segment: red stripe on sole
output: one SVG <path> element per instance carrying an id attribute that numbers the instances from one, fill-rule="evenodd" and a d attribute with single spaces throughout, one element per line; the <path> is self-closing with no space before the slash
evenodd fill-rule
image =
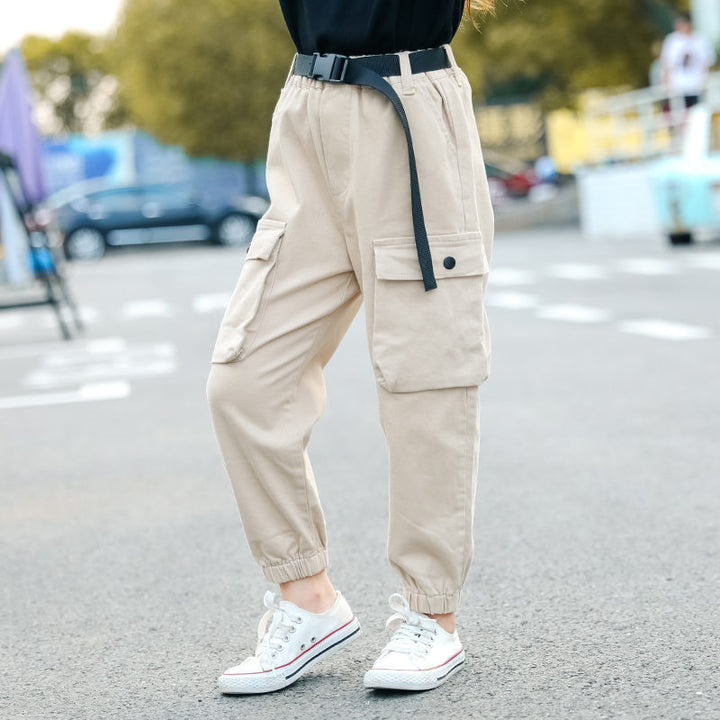
<path id="1" fill-rule="evenodd" d="M 443 663 L 434 667 L 419 669 L 391 668 L 374 667 L 372 670 L 378 670 L 390 672 L 426 672 L 440 668 L 441 668 L 453 661 L 457 656 L 463 652 L 462 647 L 461 650 Z"/>
<path id="2" fill-rule="evenodd" d="M 349 625 L 356 619 L 354 615 L 347 623 L 333 631 L 306 649 L 292 660 L 276 668 L 272 668 L 264 671 L 251 673 L 224 673 L 224 676 L 230 677 L 256 675 L 259 675 L 279 670 L 292 664 L 315 647 L 323 642 L 336 633 L 340 631 Z"/>

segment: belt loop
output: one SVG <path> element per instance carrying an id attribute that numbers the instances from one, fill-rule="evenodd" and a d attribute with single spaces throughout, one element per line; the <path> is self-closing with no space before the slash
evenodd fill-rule
<path id="1" fill-rule="evenodd" d="M 415 87 L 409 55 L 409 51 L 404 51 L 397 53 L 399 60 L 401 73 L 402 93 L 404 95 L 411 95 L 415 93 Z"/>
<path id="2" fill-rule="evenodd" d="M 285 81 L 285 85 L 286 87 L 291 77 L 293 77 L 294 73 L 295 63 L 297 59 L 297 53 L 296 53 L 293 58 L 290 64 L 290 67 Z"/>
<path id="3" fill-rule="evenodd" d="M 460 88 L 462 85 L 460 74 L 460 69 L 456 61 L 450 44 L 443 45 L 451 64 L 451 68 L 457 84 Z"/>

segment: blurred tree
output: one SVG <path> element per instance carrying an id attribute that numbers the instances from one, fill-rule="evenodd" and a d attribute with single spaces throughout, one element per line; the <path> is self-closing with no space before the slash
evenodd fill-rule
<path id="1" fill-rule="evenodd" d="M 135 120 L 162 141 L 181 145 L 189 154 L 209 155 L 246 161 L 265 156 L 272 112 L 287 73 L 294 49 L 284 24 L 277 0 L 127 0 L 121 18 L 114 50 L 114 57 L 125 97 Z"/>
<path id="2" fill-rule="evenodd" d="M 121 92 L 133 120 L 165 142 L 182 145 L 189 153 L 249 161 L 265 155 L 270 118 L 294 51 L 276 0 L 126 0 L 113 49 L 112 66 L 121 81 Z M 464 22 L 453 46 L 477 93 L 497 97 L 510 93 L 537 97 L 546 109 L 570 105 L 578 92 L 590 87 L 646 85 L 652 42 L 669 30 L 673 10 L 687 6 L 687 0 L 506 0 L 492 13 Z"/>
<path id="3" fill-rule="evenodd" d="M 48 133 L 71 132 L 92 132 L 125 122 L 126 113 L 117 92 L 117 83 L 110 70 L 106 39 L 79 32 L 68 32 L 58 40 L 33 35 L 24 37 L 21 47 L 32 83 L 38 95 L 39 115 L 43 131 Z"/>
<path id="4" fill-rule="evenodd" d="M 671 30 L 673 12 L 688 7 L 687 0 L 525 0 L 505 0 L 494 13 L 476 19 L 476 28 L 468 21 L 459 33 L 454 44 L 458 60 L 464 67 L 475 89 L 492 96 L 535 94 L 546 110 L 571 105 L 579 92 L 592 87 L 646 86 L 653 42 Z"/>

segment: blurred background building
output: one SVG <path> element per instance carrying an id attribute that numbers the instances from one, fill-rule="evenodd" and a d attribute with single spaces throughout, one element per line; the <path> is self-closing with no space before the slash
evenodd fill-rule
<path id="1" fill-rule="evenodd" d="M 685 238 L 696 216 L 683 220 L 681 211 L 664 207 L 676 202 L 657 188 L 658 162 L 682 154 L 687 111 L 658 80 L 658 51 L 678 12 L 691 10 L 697 29 L 717 47 L 720 43 L 720 0 L 650 0 L 621 4 L 609 0 L 545 1 L 499 3 L 495 12 L 465 21 L 453 45 L 474 89 L 477 119 L 500 226 L 515 227 L 580 220 L 586 236 L 659 232 Z M 92 30 L 36 34 L 32 26 L 0 41 L 19 43 L 34 90 L 34 116 L 43 136 L 43 154 L 47 188 L 51 194 L 82 181 L 102 179 L 113 185 L 186 184 L 229 199 L 265 194 L 264 159 L 271 114 L 293 52 L 276 0 L 177 0 L 173 4 L 126 0 L 105 5 L 105 29 L 96 6 L 74 22 Z M 636 198 L 632 216 L 607 210 L 629 194 Z M 713 112 L 704 124 L 698 120 L 696 132 L 712 138 Z M 707 99 L 712 108 L 718 79 L 711 77 Z"/>

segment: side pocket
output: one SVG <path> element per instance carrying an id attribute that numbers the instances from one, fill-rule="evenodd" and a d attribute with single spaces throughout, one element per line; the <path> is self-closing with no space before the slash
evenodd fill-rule
<path id="1" fill-rule="evenodd" d="M 484 306 L 484 295 L 487 282 L 488 264 L 481 232 L 472 232 L 453 235 L 433 236 L 429 238 L 438 288 L 426 293 L 423 287 L 414 238 L 395 238 L 379 239 L 374 242 L 375 290 L 372 328 L 372 356 L 379 383 L 391 392 L 413 392 L 436 389 L 479 385 L 487 378 L 490 358 L 490 338 Z"/>
<path id="2" fill-rule="evenodd" d="M 268 297 L 269 280 L 275 267 L 280 244 L 285 232 L 286 222 L 263 218 L 258 223 L 237 283 L 223 317 L 210 362 L 227 363 L 240 359 L 248 353 L 266 302 Z"/>

